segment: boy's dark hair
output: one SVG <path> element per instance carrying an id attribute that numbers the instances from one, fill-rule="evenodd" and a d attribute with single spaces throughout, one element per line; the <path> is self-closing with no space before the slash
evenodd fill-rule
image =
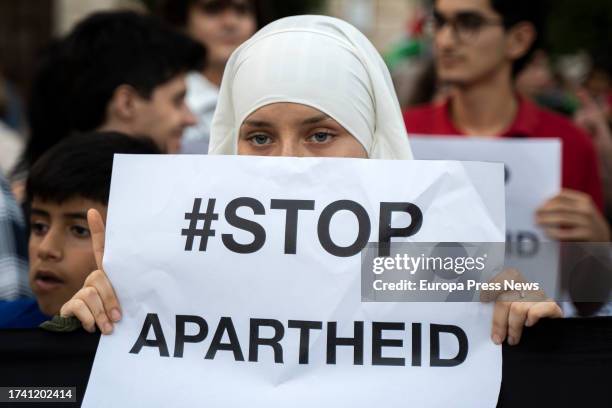
<path id="1" fill-rule="evenodd" d="M 515 76 L 523 70 L 530 61 L 535 51 L 543 46 L 546 18 L 546 0 L 490 0 L 493 8 L 496 12 L 502 16 L 504 27 L 509 29 L 522 22 L 526 22 L 530 23 L 534 26 L 537 37 L 526 54 L 514 62 L 513 67 L 513 75 Z"/>
<path id="2" fill-rule="evenodd" d="M 51 44 L 39 58 L 28 104 L 28 118 L 30 137 L 18 169 L 23 172 L 46 151 L 58 141 L 76 132 L 90 132 L 100 127 L 105 120 L 108 104 L 118 86 L 125 84 L 131 86 L 144 97 L 150 97 L 156 87 L 187 71 L 200 69 L 204 61 L 204 50 L 201 45 L 154 17 L 127 11 L 115 11 L 94 13 L 79 23 L 68 36 Z"/>
<path id="3" fill-rule="evenodd" d="M 258 29 L 267 23 L 264 19 L 262 14 L 263 0 L 240 0 L 242 1 L 231 0 L 160 0 L 157 7 L 157 12 L 164 21 L 179 29 L 184 29 L 187 24 L 190 8 L 199 3 L 202 3 L 202 7 L 211 11 L 218 11 L 241 5 L 248 7 L 250 12 L 252 12 L 256 20 Z"/>
<path id="4" fill-rule="evenodd" d="M 159 150 L 151 140 L 144 138 L 135 138 L 116 132 L 94 132 L 76 135 L 64 139 L 49 150 L 31 167 L 26 186 L 27 200 L 30 204 L 34 198 L 60 204 L 75 197 L 84 198 L 107 205 L 109 196 L 113 159 L 114 154 L 160 154 Z"/>
<path id="5" fill-rule="evenodd" d="M 202 46 L 185 35 L 164 24 L 155 17 L 128 11 L 95 13 L 78 24 L 65 40 L 64 46 L 65 60 L 71 68 L 74 78 L 68 91 L 71 116 L 74 121 L 74 129 L 78 131 L 91 131 L 102 125 L 105 119 L 108 104 L 115 90 L 121 85 L 131 85 L 142 97 L 149 98 L 155 88 L 183 73 L 202 68 L 204 51 Z"/>

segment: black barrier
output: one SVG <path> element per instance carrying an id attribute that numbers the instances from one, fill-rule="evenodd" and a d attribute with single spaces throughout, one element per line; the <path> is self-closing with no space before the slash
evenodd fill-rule
<path id="1" fill-rule="evenodd" d="M 608 407 L 612 405 L 612 391 L 609 380 L 612 367 L 612 317 L 602 318 L 545 320 L 533 327 L 525 329 L 521 342 L 518 346 L 503 346 L 503 373 L 498 408 L 561 407 Z M 9 387 L 76 387 L 77 403 L 44 403 L 44 407 L 76 407 L 81 405 L 89 377 L 100 335 L 89 334 L 81 330 L 70 333 L 56 333 L 35 329 L 0 331 L 0 386 Z M 0 404 L 0 407 L 16 406 L 21 407 L 41 407 L 40 403 Z M 110 386 L 108 392 L 113 393 Z"/>

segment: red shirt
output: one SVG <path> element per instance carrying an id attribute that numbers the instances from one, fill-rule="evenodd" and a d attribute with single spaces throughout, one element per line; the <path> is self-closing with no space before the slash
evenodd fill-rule
<path id="1" fill-rule="evenodd" d="M 599 208 L 603 210 L 603 190 L 596 151 L 589 136 L 564 117 L 550 111 L 538 107 L 533 103 L 521 97 L 517 115 L 511 126 L 499 136 L 504 137 L 517 137 L 560 138 L 562 145 L 562 184 L 564 188 L 580 191 L 589 194 Z M 466 136 L 454 126 L 450 117 L 449 99 L 441 103 L 410 109 L 403 112 L 408 134 L 452 136 Z"/>

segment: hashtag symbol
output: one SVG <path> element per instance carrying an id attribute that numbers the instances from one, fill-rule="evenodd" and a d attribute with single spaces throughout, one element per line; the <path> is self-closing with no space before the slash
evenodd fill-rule
<path id="1" fill-rule="evenodd" d="M 199 236 L 200 240 L 199 251 L 206 251 L 208 238 L 215 236 L 215 230 L 211 228 L 212 221 L 219 219 L 218 214 L 214 212 L 216 200 L 213 198 L 209 199 L 206 212 L 202 213 L 200 209 L 201 208 L 202 198 L 196 198 L 193 205 L 193 209 L 191 213 L 185 213 L 185 219 L 189 221 L 189 227 L 185 229 L 182 229 L 181 235 L 186 236 L 185 251 L 192 251 L 195 237 Z M 202 219 L 204 222 L 203 227 L 199 230 L 198 223 Z"/>

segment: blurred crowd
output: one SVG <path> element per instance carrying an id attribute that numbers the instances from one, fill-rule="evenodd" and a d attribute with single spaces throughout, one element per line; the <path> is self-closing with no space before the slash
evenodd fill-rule
<path id="1" fill-rule="evenodd" d="M 528 15 L 537 22 L 538 35 L 527 55 L 522 59 L 520 68 L 513 73 L 513 92 L 545 109 L 552 111 L 572 121 L 574 125 L 589 136 L 597 152 L 605 200 L 605 213 L 609 221 L 612 220 L 612 108 L 612 66 L 607 55 L 590 53 L 584 50 L 595 47 L 584 43 L 584 49 L 568 55 L 552 55 L 547 46 L 552 41 L 545 37 L 549 12 L 546 8 L 555 6 L 541 1 L 529 5 L 529 10 L 523 15 Z M 433 2 L 427 2 L 409 18 L 405 36 L 384 54 L 392 73 L 400 104 L 406 110 L 436 101 L 444 101 L 454 89 L 440 72 L 440 64 L 436 64 L 442 48 L 434 44 L 435 20 L 431 18 L 433 11 Z M 487 54 L 481 53 L 478 58 L 482 61 L 487 61 Z M 475 39 L 473 34 L 468 34 L 467 42 Z M 461 26 L 459 21 L 455 27 L 460 32 Z M 520 12 L 518 3 L 517 9 L 509 12 Z"/>
<path id="2" fill-rule="evenodd" d="M 33 307 L 31 321 L 58 313 L 60 308 L 82 285 L 89 272 L 96 268 L 92 258 L 79 259 L 79 245 L 89 242 L 86 207 L 98 206 L 105 214 L 113 152 L 207 154 L 211 124 L 225 67 L 232 53 L 270 19 L 260 0 L 170 0 L 155 3 L 149 13 L 117 10 L 94 13 L 81 20 L 67 35 L 56 39 L 39 55 L 27 97 L 21 97 L 11 82 L 0 75 L 0 300 L 32 298 L 32 287 L 39 297 L 39 310 Z M 580 54 L 564 58 L 551 55 L 544 46 L 541 27 L 547 13 L 538 1 L 515 1 L 435 0 L 413 14 L 404 40 L 385 54 L 403 111 L 408 134 L 561 138 L 563 145 L 562 193 L 543 204 L 536 217 L 551 238 L 569 241 L 609 242 L 612 213 L 612 95 L 610 67 L 600 64 L 596 55 Z M 72 250 L 74 273 L 59 277 L 34 265 L 61 261 Z M 59 298 L 41 303 L 40 296 L 65 280 L 71 283 Z M 60 222 L 66 232 L 51 234 L 54 225 Z M 126 142 L 123 135 L 133 138 Z"/>

